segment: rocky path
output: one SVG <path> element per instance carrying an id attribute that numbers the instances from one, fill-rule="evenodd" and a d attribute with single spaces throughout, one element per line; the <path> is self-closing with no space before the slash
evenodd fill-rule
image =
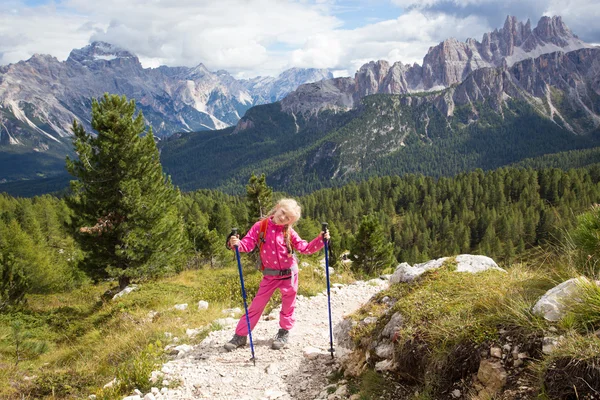
<path id="1" fill-rule="evenodd" d="M 326 292 L 310 298 L 298 297 L 296 312 L 296 325 L 290 332 L 290 342 L 284 349 L 277 351 L 270 348 L 272 339 L 279 328 L 278 321 L 279 309 L 275 309 L 269 316 L 263 317 L 253 332 L 256 366 L 250 361 L 251 355 L 250 347 L 246 346 L 229 353 L 223 349 L 223 344 L 232 337 L 235 322 L 221 330 L 213 332 L 183 357 L 166 363 L 162 369 L 167 380 L 179 380 L 182 385 L 165 393 L 161 397 L 171 399 L 296 399 L 302 400 L 327 398 L 328 375 L 338 368 L 337 358 L 332 359 L 329 353 L 329 335 Z M 352 313 L 377 292 L 387 286 L 387 281 L 377 279 L 366 282 L 360 281 L 350 285 L 336 285 L 331 292 L 332 321 L 334 326 L 347 314 Z"/>

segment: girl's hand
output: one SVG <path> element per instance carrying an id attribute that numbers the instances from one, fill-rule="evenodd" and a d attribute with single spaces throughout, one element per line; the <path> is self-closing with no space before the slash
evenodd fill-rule
<path id="1" fill-rule="evenodd" d="M 330 238 L 329 230 L 327 228 L 324 233 L 322 230 L 319 235 L 322 239 L 323 238 L 327 240 L 331 239 Z"/>
<path id="2" fill-rule="evenodd" d="M 235 236 L 231 236 L 229 240 L 229 246 L 232 248 L 239 245 L 240 241 L 239 237 Z"/>

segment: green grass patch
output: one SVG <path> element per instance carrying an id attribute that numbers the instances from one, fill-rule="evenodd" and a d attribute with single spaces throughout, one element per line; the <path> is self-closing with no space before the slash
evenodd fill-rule
<path id="1" fill-rule="evenodd" d="M 371 324 L 358 323 L 350 334 L 358 346 L 368 346 L 372 339 L 378 336 L 392 316 L 398 311 L 404 318 L 404 322 L 394 336 L 397 371 L 402 380 L 419 385 L 424 393 L 438 393 L 449 388 L 453 381 L 470 378 L 479 365 L 479 351 L 492 343 L 500 341 L 500 327 L 511 330 L 511 334 L 524 338 L 538 337 L 547 325 L 542 318 L 532 315 L 530 310 L 540 296 L 556 284 L 544 271 L 532 269 L 520 264 L 514 265 L 505 272 L 492 270 L 475 274 L 454 272 L 457 264 L 450 258 L 448 263 L 438 270 L 428 271 L 418 281 L 408 284 L 397 284 L 377 294 L 371 302 L 361 308 L 352 318 L 362 321 L 369 316 L 379 317 Z M 395 299 L 396 303 L 389 310 L 381 300 L 386 296 Z"/>
<path id="2" fill-rule="evenodd" d="M 53 399 L 64 398 L 86 398 L 91 394 L 96 394 L 98 399 L 117 399 L 130 394 L 135 387 L 145 392 L 150 390 L 150 373 L 166 361 L 162 349 L 173 340 L 164 333 L 180 338 L 178 343 L 198 344 L 212 330 L 221 328 L 213 321 L 224 317 L 223 308 L 242 307 L 240 284 L 237 268 L 188 270 L 169 278 L 139 284 L 137 290 L 113 300 L 115 282 L 109 282 L 85 286 L 70 292 L 28 296 L 26 306 L 17 311 L 0 314 L 0 398 L 9 400 L 27 398 Z M 325 278 L 318 272 L 317 260 L 308 258 L 311 264 L 300 271 L 299 294 L 310 296 L 326 290 Z M 244 269 L 244 279 L 249 303 L 257 291 L 262 275 L 256 270 Z M 15 341 L 12 326 L 18 322 L 21 337 L 20 351 L 16 351 Z M 349 282 L 352 275 L 345 273 L 332 277 L 332 282 Z M 280 299 L 278 291 L 269 304 L 266 312 L 278 306 Z M 193 338 L 187 337 L 186 330 L 201 328 L 201 333 Z M 202 299 L 209 303 L 208 310 L 198 310 L 197 304 Z M 174 305 L 187 302 L 188 308 L 183 311 L 175 310 Z M 117 382 L 112 388 L 102 389 L 104 385 L 116 378 Z M 36 346 L 46 346 L 44 351 L 36 351 Z"/>

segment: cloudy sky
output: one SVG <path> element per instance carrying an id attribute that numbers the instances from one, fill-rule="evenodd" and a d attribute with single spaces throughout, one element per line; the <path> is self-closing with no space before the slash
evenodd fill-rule
<path id="1" fill-rule="evenodd" d="M 600 0 L 345 0 L 13 0 L 0 0 L 0 66 L 26 59 L 36 53 L 50 54 L 64 61 L 72 49 L 82 47 L 95 40 L 107 41 L 130 50 L 139 57 L 144 67 L 169 66 L 194 66 L 202 62 L 209 70 L 225 69 L 239 78 L 261 75 L 275 75 L 290 67 L 313 67 L 334 69 L 336 75 L 351 75 L 365 62 L 380 59 L 408 63 L 421 62 L 429 47 L 449 37 L 465 40 L 470 37 L 480 40 L 484 33 L 501 27 L 507 15 L 513 15 L 524 21 L 531 19 L 533 28 L 542 15 L 560 15 L 573 32 L 586 42 L 600 44 Z"/>

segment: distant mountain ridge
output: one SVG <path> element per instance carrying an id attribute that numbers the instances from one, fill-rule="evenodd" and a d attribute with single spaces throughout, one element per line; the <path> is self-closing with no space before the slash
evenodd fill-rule
<path id="1" fill-rule="evenodd" d="M 279 100 L 300 84 L 333 77 L 329 70 L 293 68 L 284 72 L 278 77 L 259 77 L 247 80 L 238 80 L 225 71 L 210 72 L 202 63 L 193 68 L 175 67 L 143 68 L 137 56 L 124 49 L 102 42 L 95 42 L 83 48 L 73 50 L 66 61 L 62 62 L 51 56 L 36 54 L 28 60 L 0 67 L 0 167 L 5 163 L 9 154 L 13 162 L 29 157 L 22 170 L 14 174 L 7 168 L 1 168 L 0 181 L 31 177 L 35 172 L 39 175 L 52 174 L 70 149 L 70 142 L 64 139 L 71 136 L 70 127 L 74 119 L 78 120 L 90 131 L 91 99 L 99 97 L 106 92 L 120 94 L 133 98 L 157 137 L 165 137 L 177 132 L 219 129 L 236 124 L 245 111 L 255 105 Z M 44 154 L 53 161 L 49 164 L 35 161 L 36 154 Z"/>
<path id="2" fill-rule="evenodd" d="M 342 77 L 303 85 L 282 100 L 283 109 L 291 113 L 315 113 L 322 109 L 347 110 L 360 103 L 360 99 L 368 95 L 380 93 L 401 94 L 441 90 L 461 82 L 472 72 L 482 68 L 490 68 L 512 65 L 519 61 L 558 51 L 567 52 L 583 48 L 593 48 L 572 33 L 559 16 L 551 17 L 542 17 L 535 28 L 531 30 L 531 24 L 529 20 L 525 23 L 519 22 L 515 16 L 508 16 L 502 29 L 484 34 L 481 42 L 471 38 L 462 43 L 452 37 L 429 49 L 421 64 L 406 65 L 401 62 L 397 62 L 391 65 L 385 60 L 373 61 L 363 65 L 356 73 L 354 77 Z"/>
<path id="3" fill-rule="evenodd" d="M 247 109 L 254 105 L 280 100 L 290 91 L 296 88 L 299 84 L 332 77 L 329 71 L 321 69 L 292 69 L 284 72 L 277 78 L 259 77 L 248 80 L 237 80 L 225 71 L 210 72 L 202 63 L 193 68 L 175 67 L 143 68 L 137 56 L 124 49 L 102 42 L 95 42 L 83 48 L 73 50 L 64 63 L 51 56 L 36 54 L 28 60 L 0 67 L 0 103 L 2 107 L 0 115 L 5 125 L 4 133 L 8 136 L 0 144 L 16 144 L 21 136 L 38 133 L 52 140 L 70 135 L 69 128 L 74 118 L 85 123 L 90 118 L 89 111 L 90 98 L 101 96 L 105 92 L 123 94 L 130 98 L 136 99 L 157 136 L 167 136 L 173 132 L 223 128 L 235 124 Z"/>

